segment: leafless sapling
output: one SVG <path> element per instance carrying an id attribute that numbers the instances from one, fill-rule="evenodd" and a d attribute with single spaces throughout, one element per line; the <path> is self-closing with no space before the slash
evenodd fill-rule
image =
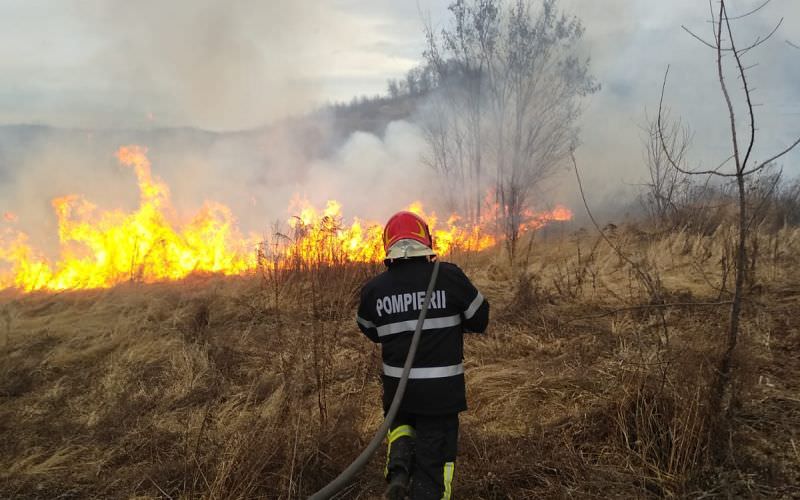
<path id="1" fill-rule="evenodd" d="M 746 18 L 765 7 L 771 1 L 768 0 L 752 11 L 738 16 L 729 16 L 726 0 L 719 0 L 718 8 L 709 0 L 713 38 L 709 41 L 683 26 L 689 34 L 714 51 L 717 77 L 725 103 L 727 114 L 726 121 L 730 129 L 731 155 L 716 168 L 709 170 L 692 170 L 685 168 L 673 154 L 664 121 L 664 97 L 669 69 L 666 71 L 662 87 L 657 124 L 660 144 L 670 166 L 683 175 L 709 175 L 735 181 L 737 208 L 736 224 L 737 232 L 734 260 L 734 287 L 724 348 L 713 387 L 711 407 L 714 414 L 725 417 L 729 415 L 733 400 L 732 386 L 734 355 L 739 337 L 744 288 L 747 270 L 747 243 L 751 217 L 747 201 L 747 184 L 750 177 L 758 173 L 800 144 L 800 137 L 780 151 L 762 160 L 754 161 L 753 153 L 757 138 L 756 116 L 754 112 L 753 91 L 748 78 L 748 71 L 754 67 L 745 65 L 744 57 L 771 38 L 777 31 L 783 20 L 779 21 L 771 31 L 745 45 L 740 45 L 736 42 L 732 22 Z M 738 99 L 734 95 L 724 72 L 729 65 L 736 74 L 741 84 L 741 93 Z M 736 116 L 743 108 L 747 123 L 742 131 Z"/>

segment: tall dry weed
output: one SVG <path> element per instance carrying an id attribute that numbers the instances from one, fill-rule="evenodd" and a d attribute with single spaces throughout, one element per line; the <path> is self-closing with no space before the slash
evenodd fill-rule
<path id="1" fill-rule="evenodd" d="M 337 475 L 360 451 L 380 422 L 379 351 L 357 331 L 353 318 L 360 286 L 381 268 L 368 265 L 327 266 L 320 262 L 282 275 L 276 300 L 274 283 L 259 274 L 240 278 L 194 277 L 180 283 L 120 286 L 113 290 L 15 297 L 6 347 L 0 347 L 0 496 L 15 498 L 83 497 L 88 498 L 303 498 Z M 710 456 L 707 391 L 726 308 L 712 304 L 719 293 L 723 246 L 717 236 L 685 230 L 657 236 L 621 225 L 607 235 L 652 277 L 646 283 L 607 243 L 588 233 L 538 238 L 528 266 L 511 269 L 500 255 L 473 256 L 469 274 L 492 304 L 493 316 L 488 334 L 465 338 L 469 411 L 463 414 L 454 491 L 462 498 L 645 498 L 713 495 L 782 492 L 794 476 L 791 439 L 799 446 L 791 396 L 796 373 L 799 230 L 786 227 L 761 239 L 763 262 L 754 269 L 764 288 L 745 310 L 742 358 L 737 360 L 747 373 L 736 383 L 743 402 L 730 438 L 743 444 L 727 463 L 715 464 Z M 376 456 L 342 498 L 370 498 L 382 492 L 382 457 Z M 666 306 L 653 302 L 649 286 L 655 282 Z"/>

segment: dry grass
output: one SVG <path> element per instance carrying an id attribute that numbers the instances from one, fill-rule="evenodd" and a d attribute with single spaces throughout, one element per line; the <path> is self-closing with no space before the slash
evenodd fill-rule
<path id="1" fill-rule="evenodd" d="M 302 498 L 332 478 L 360 451 L 380 422 L 379 351 L 359 333 L 353 320 L 358 288 L 377 268 L 358 266 L 333 269 L 320 267 L 279 276 L 253 276 L 231 279 L 203 276 L 172 284 L 119 286 L 112 290 L 0 297 L 0 498 Z M 731 444 L 721 462 L 713 457 L 706 393 L 727 318 L 726 306 L 645 309 L 651 293 L 628 264 L 590 233 L 555 234 L 534 243 L 528 266 L 513 273 L 496 254 L 473 256 L 462 263 L 494 306 L 490 333 L 467 340 L 468 412 L 463 415 L 455 490 L 459 498 L 481 499 L 511 498 L 786 497 L 800 495 L 800 386 L 798 299 L 800 295 L 800 230 L 787 229 L 763 237 L 764 248 L 745 313 L 736 387 L 741 401 L 727 436 Z M 655 237 L 632 228 L 615 228 L 611 239 L 641 265 L 668 304 L 725 301 L 726 235 L 677 232 Z M 341 498 L 377 498 L 383 488 L 379 456 Z"/>

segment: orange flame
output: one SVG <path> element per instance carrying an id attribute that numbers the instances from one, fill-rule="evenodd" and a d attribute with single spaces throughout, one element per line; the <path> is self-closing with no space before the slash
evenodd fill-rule
<path id="1" fill-rule="evenodd" d="M 57 198 L 52 202 L 58 221 L 61 259 L 55 264 L 51 264 L 27 245 L 27 235 L 17 234 L 9 244 L 0 246 L 0 260 L 9 261 L 13 268 L 10 275 L 0 276 L 0 288 L 14 287 L 29 291 L 41 289 L 53 290 L 108 287 L 124 281 L 154 281 L 183 278 L 193 272 L 215 272 L 227 274 L 238 274 L 254 267 L 257 238 L 242 238 L 236 229 L 235 221 L 228 207 L 207 201 L 199 212 L 182 224 L 166 214 L 171 211 L 168 186 L 152 176 L 145 149 L 137 146 L 121 147 L 117 153 L 120 163 L 133 168 L 137 177 L 140 191 L 140 206 L 130 215 L 119 211 L 99 211 L 94 205 L 78 196 L 72 195 Z"/>
<path id="2" fill-rule="evenodd" d="M 571 210 L 561 205 L 556 205 L 553 210 L 541 212 L 536 212 L 529 210 L 523 211 L 523 221 L 520 225 L 520 232 L 539 229 L 551 222 L 556 221 L 560 222 L 572 220 L 573 214 Z"/>
<path id="3" fill-rule="evenodd" d="M 18 217 L 15 213 L 11 212 L 5 212 L 3 215 L 3 219 L 7 222 L 11 223 L 15 223 L 18 221 Z"/>
<path id="4" fill-rule="evenodd" d="M 434 242 L 434 248 L 439 255 L 446 255 L 454 250 L 479 251 L 492 247 L 496 244 L 496 240 L 489 228 L 482 225 L 463 226 L 459 225 L 461 218 L 458 214 L 452 214 L 446 221 L 444 227 L 440 226 L 438 218 L 435 212 L 427 214 L 424 210 L 421 202 L 414 202 L 405 209 L 422 217 L 428 223 Z"/>
<path id="5" fill-rule="evenodd" d="M 94 288 L 110 287 L 125 281 L 150 282 L 179 279 L 196 272 L 206 272 L 236 275 L 255 270 L 257 266 L 284 267 L 315 264 L 334 265 L 350 262 L 378 262 L 384 258 L 381 224 L 356 218 L 350 225 L 344 224 L 341 203 L 332 200 L 321 210 L 296 197 L 290 206 L 295 216 L 288 220 L 288 234 L 277 233 L 271 241 L 263 241 L 255 235 L 243 236 L 237 228 L 235 219 L 229 208 L 221 204 L 207 201 L 195 215 L 182 220 L 174 215 L 168 186 L 152 174 L 145 147 L 127 146 L 119 149 L 116 154 L 120 164 L 132 168 L 137 178 L 141 202 L 135 211 L 128 213 L 116 210 L 103 211 L 78 195 L 63 196 L 52 201 L 58 224 L 60 247 L 59 261 L 52 263 L 31 247 L 26 234 L 7 228 L 0 235 L 0 262 L 10 263 L 10 271 L 0 271 L 0 289 L 14 287 L 25 291 Z M 478 224 L 466 224 L 457 213 L 441 220 L 435 212 L 426 213 L 421 202 L 414 202 L 406 209 L 422 216 L 429 224 L 437 253 L 445 257 L 456 251 L 480 251 L 496 245 L 497 208 L 487 211 Z M 558 206 L 550 212 L 526 212 L 520 231 L 539 228 L 551 221 L 569 220 L 572 216 L 568 208 Z M 16 216 L 8 211 L 3 218 L 16 222 Z"/>

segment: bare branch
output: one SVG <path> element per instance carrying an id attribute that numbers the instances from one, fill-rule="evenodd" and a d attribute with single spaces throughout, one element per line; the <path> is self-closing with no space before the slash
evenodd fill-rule
<path id="1" fill-rule="evenodd" d="M 758 172 L 771 162 L 786 154 L 800 143 L 800 138 L 786 149 L 750 170 L 745 170 L 754 147 L 756 127 L 751 95 L 753 90 L 749 88 L 745 72 L 752 67 L 745 67 L 741 58 L 746 52 L 760 45 L 772 37 L 783 22 L 783 17 L 766 37 L 760 37 L 751 45 L 742 49 L 737 49 L 734 41 L 730 20 L 745 17 L 758 11 L 768 4 L 768 0 L 752 11 L 734 18 L 728 17 L 724 2 L 720 2 L 720 9 L 716 18 L 712 12 L 712 20 L 716 28 L 715 43 L 710 43 L 687 28 L 682 26 L 685 31 L 705 45 L 717 50 L 717 67 L 718 77 L 728 110 L 733 148 L 733 155 L 720 164 L 715 170 L 695 171 L 683 169 L 666 149 L 662 122 L 663 102 L 669 66 L 666 70 L 659 103 L 658 128 L 659 137 L 666 157 L 671 166 L 682 173 L 692 175 L 714 175 L 722 177 L 734 177 L 740 173 L 747 175 Z M 746 99 L 749 119 L 750 136 L 744 158 L 740 156 L 735 117 L 735 113 L 732 102 L 724 77 L 722 66 L 722 56 L 724 52 L 731 52 L 734 56 Z M 735 159 L 736 167 L 736 173 L 731 174 L 718 172 L 731 159 Z M 722 28 L 724 20 L 730 41 L 730 48 L 722 47 Z"/>
<path id="2" fill-rule="evenodd" d="M 734 156 L 732 155 L 728 157 L 717 166 L 714 170 L 715 172 L 719 170 L 725 166 L 728 162 L 734 158 Z"/>
<path id="3" fill-rule="evenodd" d="M 752 10 L 748 12 L 734 17 L 728 18 L 728 20 L 737 20 L 745 18 L 754 14 L 762 9 L 771 2 L 771 0 L 767 0 L 760 5 Z"/>
<path id="4" fill-rule="evenodd" d="M 747 230 L 749 232 L 753 224 L 762 212 L 762 211 L 773 195 L 781 179 L 783 171 L 781 167 L 775 176 L 767 192 L 763 194 L 762 198 L 758 206 L 753 209 L 750 219 L 747 223 Z"/>
<path id="5" fill-rule="evenodd" d="M 758 36 L 755 41 L 750 45 L 738 51 L 740 54 L 744 54 L 753 49 L 759 46 L 769 40 L 775 34 L 782 24 L 784 18 L 781 18 L 774 28 L 770 32 L 769 34 L 762 38 Z M 731 48 L 726 50 L 732 50 Z"/>
<path id="6" fill-rule="evenodd" d="M 600 227 L 588 205 L 574 154 L 571 150 L 570 156 L 576 176 L 580 192 L 584 206 L 591 221 L 594 226 L 604 240 L 621 259 L 628 263 L 641 280 L 643 284 L 647 287 L 651 297 L 660 303 L 664 303 L 661 295 L 653 284 L 651 278 L 642 271 L 639 265 L 634 262 L 611 241 Z"/>
<path id="7" fill-rule="evenodd" d="M 721 11 L 725 16 L 725 21 L 731 46 L 742 83 L 747 105 L 750 124 L 750 138 L 745 156 L 740 165 L 737 157 L 737 171 L 745 169 L 755 143 L 755 135 L 756 129 L 755 124 L 755 120 L 751 98 L 751 94 L 749 90 L 744 67 L 741 58 L 740 53 L 736 51 L 732 29 L 723 2 Z M 734 136 L 734 154 L 737 154 L 736 138 Z M 733 113 L 731 107 L 731 119 L 733 122 Z M 722 78 L 722 74 L 720 71 L 720 78 Z M 735 127 L 732 132 L 735 134 Z"/>
<path id="8" fill-rule="evenodd" d="M 662 85 L 657 117 L 657 127 L 659 139 L 664 154 L 670 164 L 674 168 L 683 173 L 689 173 L 684 171 L 683 171 L 672 156 L 671 152 L 667 149 L 662 122 L 663 114 L 663 102 L 666 84 L 670 68 L 668 64 L 665 74 Z"/>
<path id="9" fill-rule="evenodd" d="M 781 18 L 769 33 L 763 37 L 759 36 L 749 45 L 739 50 L 739 54 L 743 54 L 759 46 L 772 38 L 782 24 L 784 18 Z M 684 25 L 680 27 L 693 37 L 705 45 L 714 50 L 720 50 L 723 52 L 731 52 L 736 50 L 730 47 L 721 47 L 721 40 L 718 47 L 716 42 L 714 43 L 709 42 L 692 31 Z M 712 22 L 715 26 L 718 24 L 715 18 Z"/>
<path id="10" fill-rule="evenodd" d="M 681 28 L 685 30 L 686 32 L 699 41 L 710 48 L 711 48 L 715 50 L 718 48 L 713 44 L 708 42 L 698 35 L 693 32 L 684 25 L 681 25 Z"/>
<path id="11" fill-rule="evenodd" d="M 788 147 L 782 151 L 770 158 L 766 160 L 757 166 L 750 170 L 743 173 L 743 175 L 748 175 L 756 172 L 762 169 L 767 165 L 778 159 L 791 151 L 800 144 L 800 136 L 798 139 Z"/>
<path id="12" fill-rule="evenodd" d="M 718 79 L 727 105 L 731 131 L 731 135 L 734 159 L 737 173 L 742 170 L 742 164 L 740 159 L 735 116 L 734 110 L 730 95 L 725 82 L 724 74 L 722 64 L 722 51 L 721 47 L 722 27 L 722 23 L 723 19 L 726 14 L 724 1 L 720 1 L 719 21 L 716 38 L 717 40 L 717 63 Z"/>
<path id="13" fill-rule="evenodd" d="M 691 175 L 714 175 L 722 177 L 734 177 L 737 175 L 718 172 L 729 160 L 736 157 L 733 155 L 720 164 L 716 169 L 712 170 L 699 171 L 695 170 L 687 170 L 683 168 L 676 162 L 671 153 L 667 150 L 662 121 L 663 117 L 663 102 L 666 84 L 670 67 L 668 66 L 665 72 L 660 98 L 657 119 L 657 125 L 659 140 L 666 158 L 670 165 L 678 171 L 684 174 Z"/>

